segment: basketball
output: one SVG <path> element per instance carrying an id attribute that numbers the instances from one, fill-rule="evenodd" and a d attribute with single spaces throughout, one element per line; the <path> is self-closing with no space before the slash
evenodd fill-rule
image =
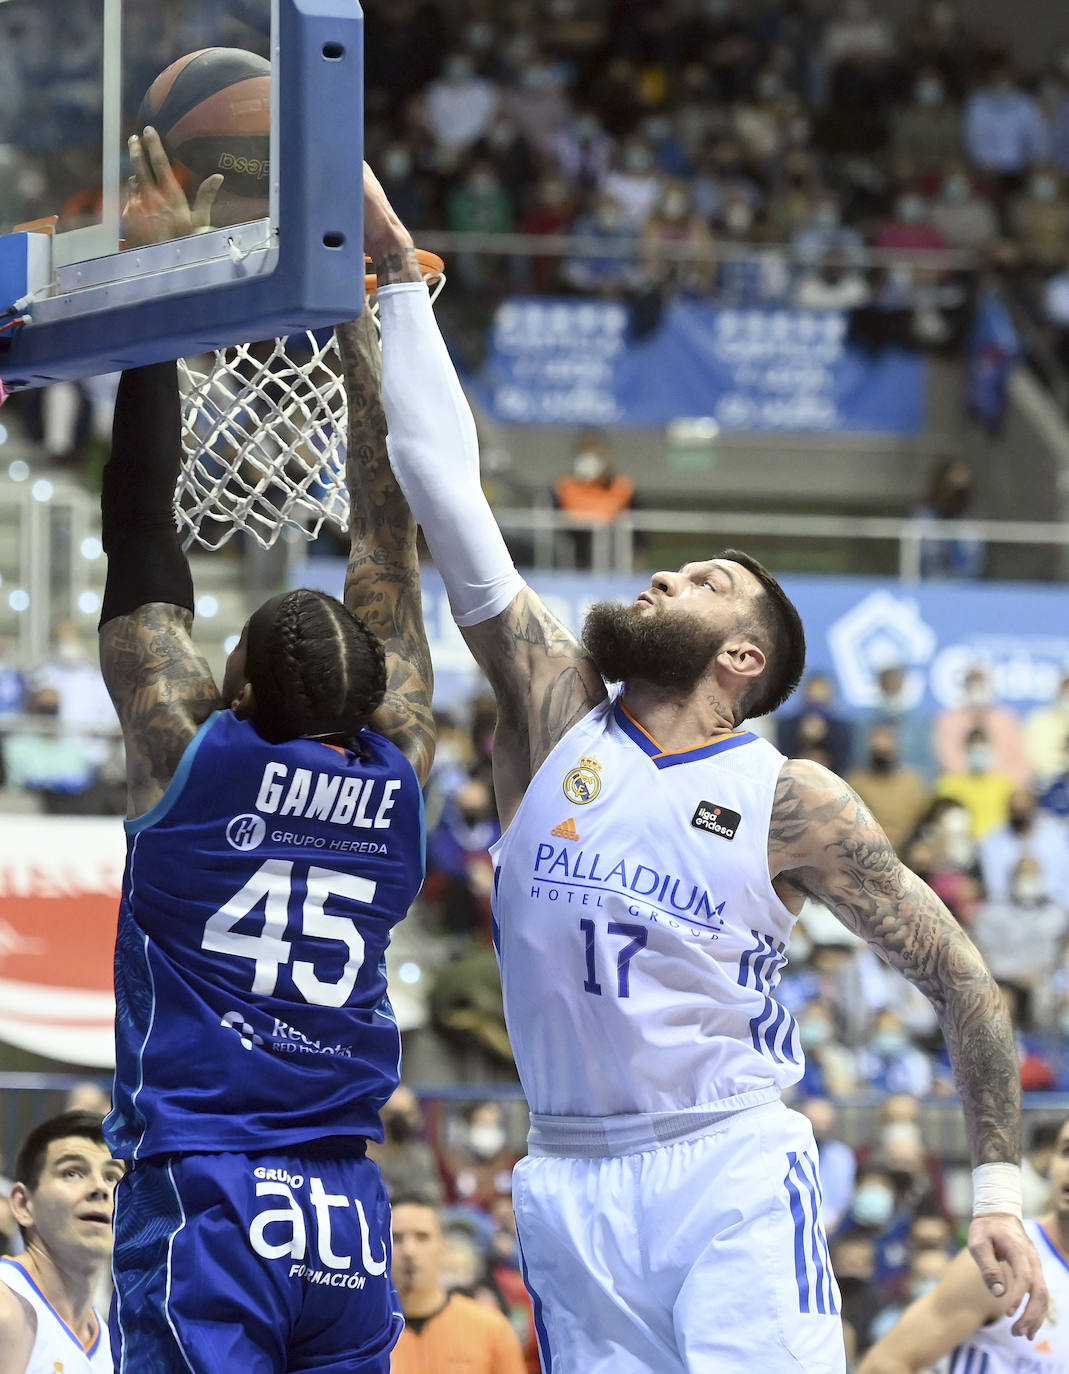
<path id="1" fill-rule="evenodd" d="M 161 136 L 166 153 L 179 175 L 184 167 L 198 182 L 215 173 L 224 174 L 224 193 L 255 199 L 268 196 L 270 161 L 270 61 L 253 53 L 235 48 L 205 48 L 179 58 L 157 77 L 145 95 L 138 113 L 137 132 L 152 124 Z"/>

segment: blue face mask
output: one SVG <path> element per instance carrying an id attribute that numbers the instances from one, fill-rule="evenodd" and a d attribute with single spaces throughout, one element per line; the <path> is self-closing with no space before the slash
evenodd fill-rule
<path id="1" fill-rule="evenodd" d="M 861 1186 L 854 1195 L 850 1208 L 851 1217 L 861 1226 L 872 1228 L 884 1227 L 890 1220 L 894 1209 L 894 1200 L 891 1191 L 880 1183 L 868 1183 Z"/>

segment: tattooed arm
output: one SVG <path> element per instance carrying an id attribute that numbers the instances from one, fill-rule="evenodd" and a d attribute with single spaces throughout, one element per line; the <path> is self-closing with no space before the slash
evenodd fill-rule
<path id="1" fill-rule="evenodd" d="M 121 378 L 116 402 L 111 456 L 104 470 L 101 501 L 103 545 L 109 561 L 98 642 L 102 671 L 122 726 L 126 752 L 129 815 L 138 816 L 151 809 L 164 793 L 190 740 L 220 700 L 206 662 L 191 642 L 193 591 L 188 564 L 177 537 L 172 505 L 180 454 L 180 415 L 175 364 L 165 363 L 125 371 Z"/>
<path id="2" fill-rule="evenodd" d="M 211 712 L 220 705 L 219 694 L 207 663 L 190 639 L 193 614 L 182 606 L 152 602 L 108 621 L 100 627 L 100 660 L 103 675 L 121 724 L 125 746 L 129 816 L 136 817 L 150 810 L 162 797 L 188 744 Z"/>
<path id="3" fill-rule="evenodd" d="M 495 789 L 502 826 L 508 826 L 534 773 L 570 727 L 606 697 L 606 689 L 601 676 L 572 633 L 553 614 L 534 591 L 526 586 L 497 617 L 461 630 L 469 648 L 486 675 L 495 694 L 498 716 L 493 760 Z"/>
<path id="4" fill-rule="evenodd" d="M 830 908 L 848 928 L 864 938 L 882 958 L 924 992 L 936 1010 L 946 1041 L 965 1115 L 973 1164 L 1020 1161 L 1020 1076 L 1013 1034 L 997 985 L 972 942 L 933 891 L 901 863 L 882 830 L 860 798 L 838 777 L 816 764 L 791 759 L 781 772 L 773 809 L 769 845 L 770 870 L 783 899 L 796 910 L 801 896 L 810 895 Z M 1041 1323 L 1047 1300 L 1039 1260 L 1018 1219 L 1008 1214 L 994 1213 L 973 1219 L 969 1244 L 990 1290 L 1000 1297 L 1005 1292 L 1009 1311 L 1029 1292 L 1031 1298 L 1014 1331 L 1031 1335 Z M 1007 1286 L 999 1261 L 1009 1267 Z"/>
<path id="5" fill-rule="evenodd" d="M 583 649 L 516 573 L 479 484 L 476 426 L 423 294 L 397 290 L 380 296 L 383 336 L 383 396 L 390 427 L 390 456 L 399 481 L 423 529 L 465 639 L 494 688 L 499 715 L 494 754 L 495 789 L 501 821 L 507 826 L 532 775 L 571 724 L 605 696 L 604 684 Z M 380 289 L 422 280 L 411 236 L 394 213 L 374 175 L 365 165 L 365 245 L 374 263 Z"/>
<path id="6" fill-rule="evenodd" d="M 381 356 L 371 316 L 366 311 L 358 321 L 336 327 L 343 364 L 348 407 L 347 482 L 350 498 L 351 547 L 344 590 L 345 605 L 365 620 L 386 649 L 387 695 L 371 722 L 373 728 L 392 740 L 411 761 L 422 784 L 428 778 L 434 753 L 432 703 L 433 673 L 422 616 L 419 564 L 416 549 L 416 525 L 390 468 L 386 446 L 386 423 L 380 395 Z"/>

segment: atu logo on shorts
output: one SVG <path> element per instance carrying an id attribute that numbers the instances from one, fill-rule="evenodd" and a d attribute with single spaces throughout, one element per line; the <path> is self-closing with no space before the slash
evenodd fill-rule
<path id="1" fill-rule="evenodd" d="M 231 847 L 243 851 L 255 849 L 262 843 L 266 833 L 266 824 L 262 818 L 254 814 L 244 814 L 234 817 L 228 824 L 226 830 L 226 838 Z"/>
<path id="2" fill-rule="evenodd" d="M 588 755 L 580 759 L 579 764 L 566 775 L 563 784 L 563 791 L 567 798 L 576 805 L 585 805 L 594 801 L 598 796 L 602 788 L 601 774 L 602 764 L 595 758 Z"/>

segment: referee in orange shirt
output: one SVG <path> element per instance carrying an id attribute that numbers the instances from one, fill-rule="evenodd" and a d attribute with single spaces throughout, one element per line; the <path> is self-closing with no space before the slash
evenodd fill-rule
<path id="1" fill-rule="evenodd" d="M 393 1259 L 392 1274 L 405 1318 L 405 1328 L 391 1356 L 391 1374 L 452 1374 L 461 1366 L 467 1374 L 525 1374 L 525 1364 L 519 1340 L 504 1314 L 462 1295 L 445 1291 L 440 1277 L 445 1253 L 445 1239 L 437 1209 L 418 1199 L 399 1197 L 392 1204 Z"/>

